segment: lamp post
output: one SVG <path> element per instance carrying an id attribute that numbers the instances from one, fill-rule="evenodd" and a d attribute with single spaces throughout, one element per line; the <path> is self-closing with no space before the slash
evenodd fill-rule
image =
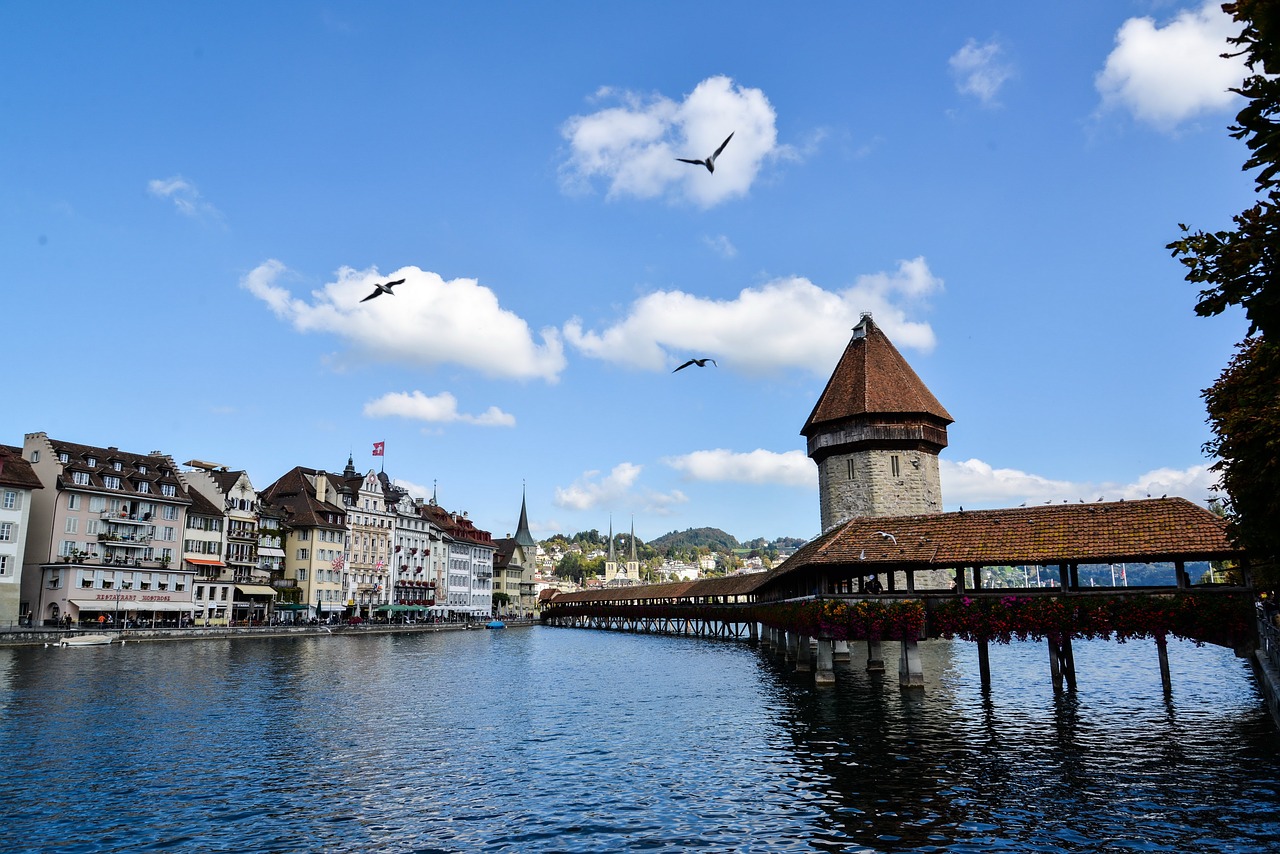
<path id="1" fill-rule="evenodd" d="M 123 635 L 123 626 L 120 621 L 119 608 L 122 590 L 131 588 L 131 584 L 121 581 L 116 585 L 115 610 L 115 615 L 114 620 L 119 634 Z"/>

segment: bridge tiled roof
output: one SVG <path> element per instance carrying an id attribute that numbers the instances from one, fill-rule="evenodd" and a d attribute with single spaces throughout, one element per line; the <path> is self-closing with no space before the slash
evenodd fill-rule
<path id="1" fill-rule="evenodd" d="M 570 593 L 558 593 L 554 598 L 557 603 L 577 602 L 608 601 L 612 602 L 663 599 L 695 599 L 710 597 L 749 595 L 761 586 L 771 573 L 754 573 L 747 574 L 626 587 L 579 591 Z"/>
<path id="2" fill-rule="evenodd" d="M 891 517 L 857 517 L 800 548 L 782 567 L 789 573 L 817 567 L 871 565 L 869 572 L 883 571 L 885 565 L 921 564 L 936 568 L 974 566 L 1075 563 L 1082 564 L 1222 559 L 1240 555 L 1227 538 L 1225 521 L 1184 498 L 1164 498 L 1133 501 L 1083 503 Z"/>

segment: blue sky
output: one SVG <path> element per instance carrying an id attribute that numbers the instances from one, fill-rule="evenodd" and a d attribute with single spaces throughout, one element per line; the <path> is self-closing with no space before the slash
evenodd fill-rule
<path id="1" fill-rule="evenodd" d="M 863 310 L 873 316 L 956 420 L 941 462 L 946 509 L 1171 493 L 1204 502 L 1213 479 L 1200 449 L 1208 435 L 1201 398 L 1246 330 L 1241 314 L 1196 318 L 1196 290 L 1164 248 L 1182 223 L 1218 230 L 1253 200 L 1243 145 L 1227 137 L 1241 66 L 1218 57 L 1232 28 L 1213 4 L 1110 2 L 937 4 L 770 3 L 518 4 L 409 3 L 161 4 L 6 4 L 0 8 L 0 252 L 6 276 L 0 442 L 20 445 L 24 433 L 243 467 L 261 488 L 293 466 L 377 468 L 371 444 L 385 440 L 387 473 L 501 536 L 513 531 L 524 485 L 535 535 L 631 525 L 640 537 L 715 525 L 739 537 L 812 536 L 819 531 L 816 473 L 798 433 Z M 714 173 L 674 159 L 706 157 L 733 131 Z M 406 278 L 392 295 L 361 303 L 375 281 Z M 718 366 L 670 372 L 690 356 L 714 357 Z"/>

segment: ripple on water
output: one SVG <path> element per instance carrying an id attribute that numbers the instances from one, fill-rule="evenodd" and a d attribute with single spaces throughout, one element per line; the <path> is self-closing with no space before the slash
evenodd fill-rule
<path id="1" fill-rule="evenodd" d="M 1254 852 L 1274 850 L 1280 794 L 1271 765 L 1280 742 L 1246 666 L 1221 649 L 1171 643 L 1174 694 L 1164 698 L 1151 644 L 1076 643 L 1078 692 L 1054 695 L 1041 644 L 992 645 L 992 689 L 980 689 L 973 646 L 923 643 L 926 691 L 902 692 L 894 674 L 867 674 L 859 646 L 833 686 L 820 690 L 767 655 L 734 643 L 539 628 L 506 632 L 137 645 L 89 650 L 0 649 L 0 750 L 13 759 L 0 783 L 5 810 L 0 846 L 5 852 L 222 851 L 428 852 L 499 851 L 1046 851 Z"/>

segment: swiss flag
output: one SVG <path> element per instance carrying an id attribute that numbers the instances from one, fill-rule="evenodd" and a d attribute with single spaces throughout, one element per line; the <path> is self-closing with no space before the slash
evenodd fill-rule
<path id="1" fill-rule="evenodd" d="M 385 442 L 376 442 L 373 445 L 372 456 L 383 456 L 384 452 Z"/>

